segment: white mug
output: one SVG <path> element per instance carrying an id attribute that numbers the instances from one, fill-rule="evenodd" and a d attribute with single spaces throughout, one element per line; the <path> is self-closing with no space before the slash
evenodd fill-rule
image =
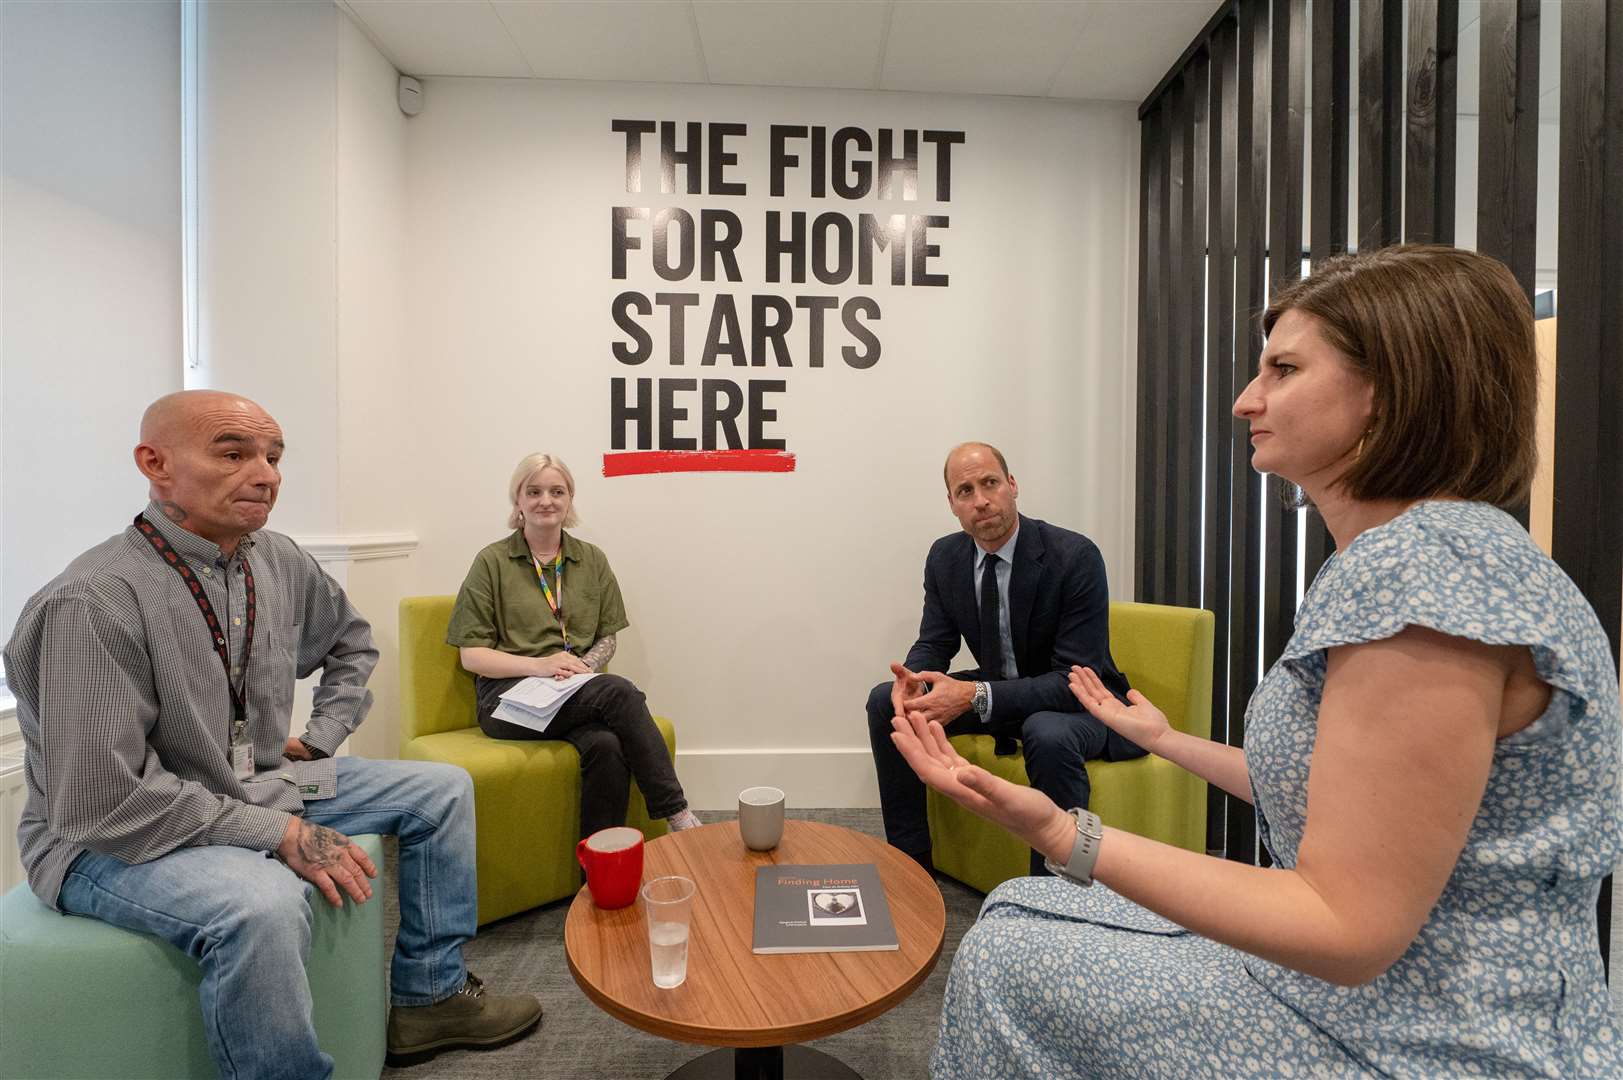
<path id="1" fill-rule="evenodd" d="M 739 794 L 739 829 L 746 846 L 752 850 L 767 851 L 776 847 L 781 840 L 784 822 L 785 793 L 776 787 L 759 786 L 746 789 Z"/>

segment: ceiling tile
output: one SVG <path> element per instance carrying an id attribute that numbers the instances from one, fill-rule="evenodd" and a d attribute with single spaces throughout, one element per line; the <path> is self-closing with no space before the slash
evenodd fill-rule
<path id="1" fill-rule="evenodd" d="M 414 0 L 408 4 L 392 0 L 347 0 L 347 5 L 406 74 L 417 76 L 451 75 L 529 77 L 532 73 L 493 8 L 484 0 Z"/>
<path id="2" fill-rule="evenodd" d="M 695 40 L 692 12 L 688 3 L 656 0 L 495 0 L 494 7 L 538 78 L 695 83 L 705 82 L 705 68 Z"/>
<path id="3" fill-rule="evenodd" d="M 1075 48 L 1070 53 L 1052 84 L 1051 95 L 1063 98 L 1140 101 L 1149 94 L 1216 12 L 1217 5 L 1207 0 L 1161 0 L 1152 3 L 1139 0 L 1088 3 L 1090 18 Z"/>
<path id="4" fill-rule="evenodd" d="M 885 0 L 828 0 L 819 4 L 794 0 L 697 0 L 693 3 L 710 78 L 713 83 L 858 88 L 873 88 L 888 11 Z"/>
<path id="5" fill-rule="evenodd" d="M 1056 72 L 1071 54 L 1093 5 L 1079 0 L 984 2 L 980 0 L 895 0 L 881 78 L 882 89 L 1041 96 L 1047 92 Z"/>

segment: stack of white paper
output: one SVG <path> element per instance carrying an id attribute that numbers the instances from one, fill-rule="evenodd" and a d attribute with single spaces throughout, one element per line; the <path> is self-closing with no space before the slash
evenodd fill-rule
<path id="1" fill-rule="evenodd" d="M 492 713 L 493 717 L 544 733 L 564 702 L 598 673 L 578 673 L 565 679 L 534 677 L 525 678 L 501 695 L 501 701 Z"/>

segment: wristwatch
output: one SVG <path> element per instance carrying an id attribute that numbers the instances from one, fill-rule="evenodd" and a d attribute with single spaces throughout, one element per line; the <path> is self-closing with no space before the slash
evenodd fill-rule
<path id="1" fill-rule="evenodd" d="M 1045 866 L 1051 873 L 1087 888 L 1093 884 L 1093 870 L 1096 863 L 1103 834 L 1101 818 L 1085 809 L 1073 807 L 1067 811 L 1075 821 L 1077 832 L 1075 843 L 1067 862 L 1062 866 L 1045 858 Z"/>
<path id="2" fill-rule="evenodd" d="M 990 709 L 990 696 L 987 682 L 977 681 L 974 685 L 972 708 L 982 722 L 986 722 Z"/>

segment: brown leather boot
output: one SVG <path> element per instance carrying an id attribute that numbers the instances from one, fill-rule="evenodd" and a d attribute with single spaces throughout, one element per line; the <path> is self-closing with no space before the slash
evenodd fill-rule
<path id="1" fill-rule="evenodd" d="M 486 993 L 480 980 L 470 972 L 465 984 L 457 993 L 446 999 L 428 1006 L 392 1006 L 387 1024 L 387 1063 L 392 1066 L 412 1065 L 428 1059 L 442 1050 L 455 1048 L 490 1049 L 521 1038 L 535 1028 L 542 1016 L 542 1006 L 538 999 L 528 994 L 499 995 Z"/>

